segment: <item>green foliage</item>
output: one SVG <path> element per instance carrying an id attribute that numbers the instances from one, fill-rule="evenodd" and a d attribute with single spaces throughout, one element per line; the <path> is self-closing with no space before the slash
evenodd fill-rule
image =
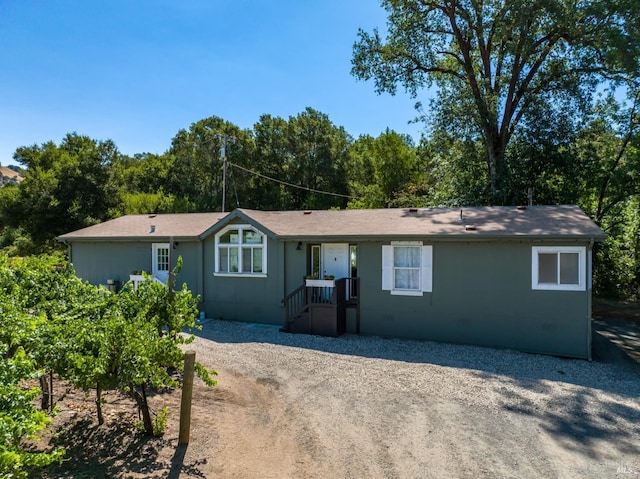
<path id="1" fill-rule="evenodd" d="M 3 318 L 3 326 L 0 330 L 0 477 L 26 477 L 30 468 L 44 466 L 60 459 L 64 451 L 56 450 L 47 454 L 29 452 L 23 449 L 23 440 L 30 438 L 50 422 L 47 414 L 34 408 L 33 401 L 40 391 L 23 389 L 23 381 L 40 377 L 44 372 L 54 371 L 80 389 L 96 391 L 98 416 L 101 421 L 102 390 L 116 389 L 129 394 L 134 398 L 143 412 L 145 432 L 150 435 L 161 433 L 166 425 L 168 411 L 163 408 L 152 421 L 145 391 L 147 387 L 175 387 L 179 383 L 167 372 L 168 368 L 182 369 L 184 356 L 180 346 L 193 340 L 193 336 L 181 334 L 184 329 L 196 327 L 197 301 L 185 287 L 175 292 L 151 280 L 143 282 L 137 290 L 126 286 L 119 295 L 85 283 L 76 277 L 71 266 L 59 257 L 48 256 L 15 258 L 0 255 L 0 314 Z M 216 373 L 197 364 L 197 372 L 208 385 L 216 385 L 211 378 Z"/>
<path id="2" fill-rule="evenodd" d="M 161 437 L 165 432 L 169 414 L 169 409 L 165 406 L 155 414 L 152 422 L 153 426 L 153 430 L 152 435 L 155 437 Z M 142 433 L 147 434 L 145 427 L 144 421 L 139 420 L 134 423 L 135 429 Z"/>
<path id="3" fill-rule="evenodd" d="M 0 297 L 0 314 L 3 319 L 3 326 L 0 330 L 0 477 L 27 478 L 26 468 L 45 466 L 61 459 L 65 452 L 60 448 L 48 453 L 27 452 L 23 447 L 23 440 L 32 438 L 49 424 L 50 420 L 44 412 L 36 410 L 33 401 L 39 393 L 39 389 L 27 389 L 23 386 L 25 381 L 39 376 L 34 350 L 40 342 L 38 336 L 45 320 L 43 316 L 31 314 L 14 302 L 16 290 L 6 257 L 0 257 L 0 285 L 2 289 Z"/>
<path id="4" fill-rule="evenodd" d="M 246 193 L 247 203 L 242 203 L 251 208 L 272 209 L 323 209 L 346 206 L 346 199 L 341 195 L 348 195 L 347 166 L 349 150 L 352 140 L 343 127 L 334 126 L 327 115 L 307 107 L 304 112 L 286 120 L 268 115 L 261 116 L 259 122 L 254 125 L 255 155 L 249 169 L 263 175 L 283 181 L 301 188 L 296 188 L 273 182 L 265 178 L 255 177 L 249 179 Z M 328 192 L 335 195 L 320 194 L 316 191 Z"/>
<path id="5" fill-rule="evenodd" d="M 14 155 L 15 159 L 27 168 L 23 182 L 19 186 L 18 194 L 4 195 L 0 201 L 1 215 L 5 226 L 21 227 L 37 245 L 43 245 L 57 235 L 94 224 L 108 218 L 119 205 L 119 199 L 115 185 L 110 181 L 109 166 L 120 155 L 112 141 L 99 142 L 74 133 L 66 135 L 60 145 L 49 142 L 42 145 L 18 148 Z"/>
<path id="6" fill-rule="evenodd" d="M 210 117 L 193 123 L 188 130 L 180 130 L 173 138 L 167 155 L 170 166 L 167 173 L 167 181 L 164 185 L 164 190 L 167 194 L 174 195 L 186 204 L 195 205 L 195 211 L 217 211 L 222 205 L 223 176 L 223 163 L 221 159 L 221 150 L 223 146 L 223 135 L 227 135 L 226 157 L 229 161 L 242 163 L 242 159 L 252 157 L 253 141 L 249 132 L 217 117 Z"/>
<path id="7" fill-rule="evenodd" d="M 137 214 L 148 214 L 153 213 L 157 214 L 168 213 L 179 213 L 192 212 L 196 211 L 196 204 L 190 201 L 186 198 L 177 197 L 171 194 L 165 194 L 161 188 L 158 192 L 152 193 L 123 193 L 122 197 L 123 201 L 124 214 L 130 215 Z"/>
<path id="8" fill-rule="evenodd" d="M 6 356 L 8 352 L 6 345 L 0 344 L 0 477 L 7 478 L 27 478 L 29 468 L 46 466 L 54 462 L 61 461 L 65 450 L 58 448 L 49 453 L 39 453 L 26 451 L 22 446 L 23 440 L 32 438 L 49 424 L 50 420 L 44 412 L 36 410 L 32 402 L 39 393 L 38 389 L 25 389 L 22 385 L 24 380 L 36 377 L 37 373 L 34 362 L 28 356 L 22 348 L 16 349 L 10 357 Z"/>
<path id="9" fill-rule="evenodd" d="M 351 194 L 359 198 L 348 203 L 350 208 L 373 208 L 415 206 L 417 202 L 416 195 L 420 195 L 419 189 L 418 160 L 412 140 L 407 137 L 388 130 L 375 139 L 369 136 L 360 137 L 353 145 L 350 151 L 349 174 L 351 180 Z"/>
<path id="10" fill-rule="evenodd" d="M 589 105 L 594 88 L 599 82 L 639 77 L 640 42 L 638 30 L 638 3 L 617 0 L 572 2 L 561 0 L 530 0 L 450 1 L 383 0 L 382 5 L 388 13 L 386 36 L 382 37 L 378 30 L 368 33 L 361 30 L 353 49 L 352 72 L 359 79 L 374 80 L 376 91 L 394 93 L 400 85 L 415 97 L 422 89 L 436 85 L 438 98 L 431 104 L 431 118 L 436 127 L 463 141 L 482 144 L 491 203 L 500 203 L 508 199 L 509 170 L 505 162 L 507 149 L 518 127 L 538 117 L 552 118 L 560 111 L 580 112 Z"/>

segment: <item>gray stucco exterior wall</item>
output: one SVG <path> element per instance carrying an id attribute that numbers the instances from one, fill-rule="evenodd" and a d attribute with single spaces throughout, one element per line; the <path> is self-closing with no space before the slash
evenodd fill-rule
<path id="1" fill-rule="evenodd" d="M 265 277 L 219 275 L 215 275 L 215 240 L 213 234 L 203 242 L 204 258 L 204 285 L 205 293 L 203 298 L 202 307 L 208 317 L 271 324 L 284 324 L 284 310 L 280 302 L 285 294 L 285 243 L 267 239 L 267 273 Z"/>
<path id="2" fill-rule="evenodd" d="M 395 296 L 381 289 L 382 274 L 381 243 L 360 243 L 359 248 L 359 275 L 361 279 L 361 333 L 366 334 L 421 339 L 515 349 L 525 351 L 583 358 L 590 357 L 590 291 L 534 291 L 531 286 L 532 242 L 424 242 L 433 245 L 433 291 L 417 297 Z"/>
<path id="3" fill-rule="evenodd" d="M 144 242 L 124 241 L 118 242 L 110 241 L 73 241 L 71 248 L 71 255 L 70 259 L 76 271 L 77 276 L 91 284 L 106 285 L 108 280 L 118 281 L 121 286 L 129 280 L 129 276 L 132 272 L 141 270 L 150 272 L 152 268 L 152 242 Z M 200 242 L 192 242 L 180 241 L 172 252 L 174 265 L 179 255 L 183 260 L 183 267 L 176 281 L 176 288 L 180 288 L 185 281 L 194 295 L 198 294 L 202 295 L 202 260 L 200 255 L 201 247 Z M 159 239 L 159 243 L 166 242 Z"/>
<path id="4" fill-rule="evenodd" d="M 108 279 L 119 281 L 121 285 L 128 281 L 132 271 L 137 270 L 151 271 L 152 253 L 151 243 L 135 242 L 87 242 L 76 241 L 72 242 L 70 260 L 74 267 L 78 277 L 92 284 L 101 284 L 106 285 Z"/>

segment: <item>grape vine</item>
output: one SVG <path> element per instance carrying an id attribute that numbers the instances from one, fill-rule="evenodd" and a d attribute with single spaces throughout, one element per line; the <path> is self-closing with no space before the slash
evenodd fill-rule
<path id="1" fill-rule="evenodd" d="M 193 341 L 193 336 L 181 333 L 190 328 L 196 328 L 197 300 L 185 286 L 177 292 L 153 281 L 142 282 L 136 290 L 128 283 L 117 295 L 102 287 L 93 286 L 77 278 L 72 267 L 59 257 L 49 256 L 14 258 L 0 256 L 0 316 L 4 319 L 0 332 L 0 477 L 15 478 L 27 477 L 29 468 L 45 466 L 61 459 L 64 453 L 61 448 L 48 453 L 29 452 L 22 448 L 23 440 L 33 437 L 50 423 L 48 412 L 52 412 L 55 396 L 50 379 L 54 374 L 69 381 L 73 386 L 94 394 L 98 424 L 105 422 L 102 412 L 104 391 L 117 390 L 129 395 L 137 404 L 142 415 L 145 434 L 157 433 L 147 399 L 148 388 L 175 387 L 180 384 L 167 371 L 171 369 L 181 370 L 183 363 L 183 353 L 180 346 Z M 206 384 L 215 385 L 214 372 L 198 365 L 197 372 Z M 26 388 L 28 380 L 40 379 L 40 388 Z M 34 399 L 42 393 L 41 411 L 34 406 Z M 181 266 L 181 259 L 172 274 L 177 274 Z"/>

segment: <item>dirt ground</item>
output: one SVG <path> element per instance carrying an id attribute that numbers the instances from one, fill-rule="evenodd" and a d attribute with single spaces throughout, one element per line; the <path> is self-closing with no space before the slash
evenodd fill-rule
<path id="1" fill-rule="evenodd" d="M 219 368 L 218 387 L 209 388 L 196 378 L 193 397 L 191 439 L 189 446 L 178 446 L 178 425 L 180 405 L 180 390 L 164 391 L 151 395 L 151 406 L 157 410 L 167 405 L 170 413 L 165 435 L 160 438 L 146 438 L 136 431 L 133 423 L 139 419 L 133 402 L 114 393 L 106 393 L 106 425 L 97 426 L 94 403 L 81 392 L 68 390 L 64 383 L 56 382 L 55 389 L 60 411 L 48 433 L 42 435 L 37 448 L 64 446 L 67 451 L 64 463 L 32 476 L 46 479 L 63 478 L 287 478 L 366 477 L 371 465 L 357 463 L 362 457 L 371 458 L 386 455 L 380 463 L 403 463 L 405 453 L 419 447 L 428 451 L 429 462 L 423 469 L 407 470 L 403 474 L 380 467 L 375 477 L 441 477 L 435 472 L 456 463 L 456 473 L 445 477 L 514 477 L 515 470 L 529 477 L 543 477 L 553 472 L 549 462 L 571 461 L 571 456 L 549 457 L 549 450 L 559 450 L 551 444 L 533 447 L 526 453 L 533 458 L 528 465 L 519 464 L 521 438 L 516 437 L 525 420 L 515 412 L 488 420 L 477 413 L 452 403 L 439 402 L 434 398 L 415 403 L 403 415 L 403 431 L 395 431 L 392 419 L 380 417 L 376 431 L 355 428 L 349 431 L 337 431 L 327 428 L 322 435 L 318 435 L 320 417 L 308 417 L 308 411 L 291 402 L 291 390 L 285 394 L 280 390 L 283 384 L 268 377 L 250 377 Z M 422 438 L 423 443 L 415 444 L 409 425 L 430 423 L 429 432 L 433 440 Z M 340 454 L 343 462 L 339 471 L 317 451 L 329 442 L 335 442 L 328 451 Z M 503 441 L 504 458 L 487 458 L 498 437 Z M 380 452 L 380 443 L 387 433 L 403 439 Z M 458 439 L 443 438 L 441 431 L 460 429 Z M 539 429 L 529 432 L 536 441 L 545 435 Z M 363 451 L 340 451 L 340 447 L 353 448 L 355 443 Z M 385 407 L 393 408 L 394 404 L 384 405 L 384 398 L 372 399 Z M 611 464 L 617 471 L 630 465 Z M 348 398 L 340 398 L 339 405 L 349 404 Z M 626 472 L 640 474 L 635 465 Z M 638 325 L 634 318 L 626 318 L 633 325 Z M 330 412 L 334 405 L 324 405 Z"/>
<path id="2" fill-rule="evenodd" d="M 60 410 L 50 431 L 41 435 L 37 447 L 42 448 L 63 446 L 67 452 L 63 464 L 53 466 L 36 477 L 47 478 L 189 478 L 246 477 L 246 470 L 257 470 L 254 466 L 269 457 L 267 468 L 284 475 L 270 476 L 269 472 L 254 477 L 286 477 L 292 462 L 299 459 L 293 437 L 286 434 L 286 428 L 295 418 L 288 417 L 278 401 L 271 386 L 257 380 L 218 370 L 220 384 L 214 388 L 208 387 L 197 378 L 194 384 L 190 441 L 188 446 L 178 446 L 180 390 L 169 390 L 149 396 L 152 408 L 158 410 L 165 406 L 169 407 L 169 417 L 165 434 L 159 438 L 145 438 L 133 425 L 139 420 L 136 406 L 130 399 L 113 392 L 106 393 L 105 424 L 98 427 L 93 401 L 80 391 L 66 390 L 66 384 L 55 380 L 54 390 L 59 394 L 63 393 L 56 405 Z"/>

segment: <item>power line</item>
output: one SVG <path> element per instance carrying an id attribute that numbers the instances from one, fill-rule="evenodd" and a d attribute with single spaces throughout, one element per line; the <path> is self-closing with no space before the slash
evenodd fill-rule
<path id="1" fill-rule="evenodd" d="M 336 196 L 351 199 L 358 199 L 358 197 L 336 193 L 323 191 L 307 187 L 297 185 L 273 178 L 254 171 L 235 164 L 229 161 L 227 163 L 231 166 L 260 177 L 283 185 L 303 190 L 315 193 Z"/>

